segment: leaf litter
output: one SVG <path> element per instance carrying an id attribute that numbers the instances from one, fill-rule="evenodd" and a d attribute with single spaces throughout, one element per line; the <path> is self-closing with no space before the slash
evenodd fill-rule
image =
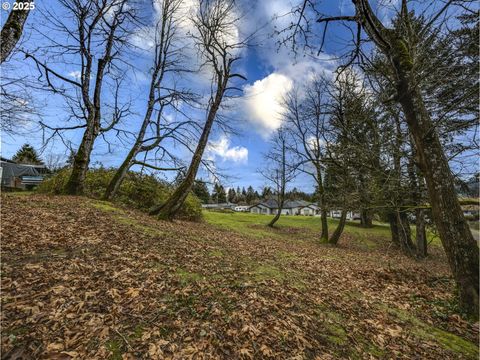
<path id="1" fill-rule="evenodd" d="M 314 234 L 304 242 L 305 233 L 287 230 L 291 240 L 244 235 L 204 223 L 163 222 L 131 210 L 100 206 L 94 201 L 78 197 L 16 196 L 2 195 L 2 261 L 1 265 L 2 337 L 2 359 L 372 359 L 379 358 L 478 359 L 478 325 L 467 321 L 458 314 L 454 304 L 454 287 L 443 253 L 437 252 L 426 261 L 416 261 L 386 247 L 360 248 L 348 237 L 342 238 L 340 248 L 331 248 L 316 243 Z"/>

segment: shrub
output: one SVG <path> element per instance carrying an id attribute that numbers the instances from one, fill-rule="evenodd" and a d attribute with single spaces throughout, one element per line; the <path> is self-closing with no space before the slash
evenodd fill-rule
<path id="1" fill-rule="evenodd" d="M 126 176 L 113 202 L 118 203 L 127 207 L 147 211 L 155 205 L 166 201 L 173 189 L 168 184 L 157 179 L 154 176 L 142 174 L 135 172 L 129 172 Z M 112 169 L 99 168 L 90 170 L 87 174 L 85 181 L 85 195 L 92 198 L 101 198 L 116 170 Z M 54 175 L 44 180 L 37 188 L 37 192 L 48 194 L 63 194 L 65 186 L 70 175 L 71 169 L 62 169 Z M 198 198 L 194 194 L 189 194 L 184 204 L 179 212 L 178 217 L 185 220 L 194 221 L 199 221 L 202 217 L 201 204 Z"/>
<path id="2" fill-rule="evenodd" d="M 192 221 L 200 221 L 202 218 L 202 213 L 201 202 L 199 198 L 192 193 L 190 193 L 187 197 L 182 208 L 180 210 L 178 217 L 185 220 Z"/>
<path id="3" fill-rule="evenodd" d="M 71 169 L 63 169 L 55 174 L 47 178 L 37 187 L 36 191 L 40 193 L 49 194 L 54 194 L 56 195 L 64 193 L 64 189 L 70 175 Z"/>

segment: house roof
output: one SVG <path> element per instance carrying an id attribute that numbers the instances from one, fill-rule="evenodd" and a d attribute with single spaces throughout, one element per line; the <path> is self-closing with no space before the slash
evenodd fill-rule
<path id="1" fill-rule="evenodd" d="M 202 207 L 205 208 L 222 208 L 236 206 L 236 204 L 232 203 L 216 203 L 212 204 L 202 204 Z"/>
<path id="2" fill-rule="evenodd" d="M 39 178 L 41 177 L 39 173 L 35 167 L 30 165 L 18 164 L 1 160 L 0 163 L 0 167 L 2 168 L 2 172 L 1 179 L 2 185 L 9 185 L 12 178 L 17 177 L 33 177 L 38 178 L 35 182 L 40 182 Z"/>
<path id="3" fill-rule="evenodd" d="M 297 200 L 289 201 L 289 200 L 284 202 L 283 209 L 287 209 L 298 208 L 306 207 L 312 205 L 316 205 L 303 200 Z M 278 208 L 278 202 L 274 199 L 268 199 L 268 200 L 252 205 L 250 208 L 261 205 L 262 206 L 267 207 L 271 209 L 275 209 Z"/>

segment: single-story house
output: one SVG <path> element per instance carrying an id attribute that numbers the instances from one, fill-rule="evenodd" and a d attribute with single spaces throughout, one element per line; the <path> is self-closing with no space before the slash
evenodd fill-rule
<path id="1" fill-rule="evenodd" d="M 202 208 L 209 210 L 223 210 L 227 209 L 232 210 L 236 207 L 236 204 L 227 202 L 228 203 L 224 203 L 206 204 L 201 204 Z"/>
<path id="2" fill-rule="evenodd" d="M 461 205 L 461 208 L 464 216 L 467 217 L 478 217 L 479 215 L 479 205 Z"/>
<path id="3" fill-rule="evenodd" d="M 18 164 L 14 161 L 2 158 L 0 161 L 0 180 L 2 188 L 13 189 L 27 189 L 39 185 L 43 181 L 44 177 L 42 174 L 46 172 L 46 167 L 43 165 L 38 165 Z"/>
<path id="4" fill-rule="evenodd" d="M 296 200 L 294 201 L 285 201 L 285 202 L 281 211 L 281 215 L 299 215 L 312 216 L 318 214 L 319 210 L 318 205 L 301 200 Z M 267 200 L 256 204 L 249 207 L 249 211 L 252 213 L 261 214 L 273 215 L 277 214 L 279 210 L 277 201 L 274 199 L 269 199 Z"/>
<path id="5" fill-rule="evenodd" d="M 348 211 L 347 214 L 346 219 L 349 220 L 360 220 L 361 218 L 361 217 L 360 213 L 351 211 Z M 339 219 L 341 216 L 341 210 L 331 210 L 328 214 L 330 217 Z"/>
<path id="6" fill-rule="evenodd" d="M 248 212 L 248 211 L 250 207 L 249 205 L 238 205 L 234 207 L 233 210 L 237 212 Z"/>

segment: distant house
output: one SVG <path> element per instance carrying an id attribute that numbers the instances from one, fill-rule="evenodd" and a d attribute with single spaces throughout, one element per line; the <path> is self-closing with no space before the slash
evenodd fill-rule
<path id="1" fill-rule="evenodd" d="M 233 208 L 236 212 L 248 212 L 250 207 L 251 206 L 245 205 L 238 205 Z"/>
<path id="2" fill-rule="evenodd" d="M 474 217 L 478 218 L 479 216 L 479 205 L 463 205 L 461 206 L 463 214 L 466 217 L 472 218 Z"/>
<path id="3" fill-rule="evenodd" d="M 281 211 L 281 215 L 298 215 L 311 216 L 319 214 L 319 209 L 317 205 L 312 203 L 307 202 L 302 200 L 296 200 L 294 201 L 285 201 L 284 205 Z M 273 215 L 277 214 L 279 210 L 278 204 L 275 199 L 269 199 L 249 207 L 250 213 Z"/>
<path id="4" fill-rule="evenodd" d="M 228 209 L 233 211 L 236 206 L 236 204 L 227 202 L 228 203 L 224 203 L 206 204 L 201 204 L 202 208 L 209 210 L 223 210 Z"/>
<path id="5" fill-rule="evenodd" d="M 44 178 L 43 174 L 47 173 L 45 165 L 36 165 L 18 164 L 11 160 L 0 158 L 0 171 L 1 187 L 5 189 L 29 189 L 40 184 Z"/>
<path id="6" fill-rule="evenodd" d="M 346 219 L 349 220 L 360 220 L 361 218 L 360 213 L 351 211 L 348 211 L 347 214 Z M 330 217 L 339 219 L 341 216 L 341 210 L 331 210 L 328 214 Z"/>

